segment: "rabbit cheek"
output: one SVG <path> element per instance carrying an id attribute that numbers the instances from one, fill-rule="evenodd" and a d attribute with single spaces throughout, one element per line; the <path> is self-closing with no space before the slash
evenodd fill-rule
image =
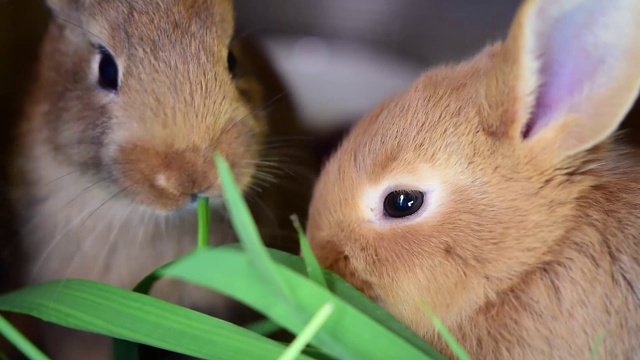
<path id="1" fill-rule="evenodd" d="M 261 121 L 259 117 L 254 119 L 253 117 L 244 122 L 237 122 L 219 137 L 214 145 L 215 149 L 224 157 L 233 171 L 234 178 L 239 188 L 243 191 L 247 189 L 251 184 L 255 177 L 264 175 L 258 175 L 259 170 L 257 166 L 260 162 L 266 134 L 262 127 L 255 125 Z"/>
<path id="2" fill-rule="evenodd" d="M 338 274 L 349 283 L 368 297 L 374 301 L 380 301 L 380 298 L 372 285 L 369 281 L 365 280 L 359 275 L 360 273 L 354 267 L 351 259 L 348 254 L 343 253 L 338 256 L 328 265 L 330 269 Z"/>

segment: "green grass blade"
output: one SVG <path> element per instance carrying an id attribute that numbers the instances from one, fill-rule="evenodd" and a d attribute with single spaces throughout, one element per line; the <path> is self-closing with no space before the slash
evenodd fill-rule
<path id="1" fill-rule="evenodd" d="M 139 349 L 138 344 L 121 339 L 115 338 L 113 340 L 113 360 L 136 360 L 139 358 L 138 351 Z M 134 292 L 147 295 L 149 294 L 153 286 L 160 278 L 157 271 L 169 265 L 173 262 L 169 262 L 147 276 L 136 285 L 133 290 Z"/>
<path id="2" fill-rule="evenodd" d="M 311 342 L 316 347 L 331 356 L 342 360 L 382 358 L 431 359 L 430 357 L 408 342 L 365 315 L 313 281 L 283 265 L 274 264 L 275 271 L 292 289 L 291 302 L 298 307 L 294 315 L 290 306 L 283 302 L 277 290 L 257 276 L 248 255 L 236 248 L 225 246 L 196 252 L 176 262 L 162 271 L 162 276 L 178 279 L 212 289 L 238 300 L 260 312 L 292 333 L 298 334 L 310 319 L 318 308 L 327 302 L 332 302 L 335 306 L 335 316 L 331 317 Z M 217 264 L 225 272 L 203 271 L 211 264 Z M 305 315 L 302 323 L 299 314 Z M 230 278 L 229 273 L 235 275 Z"/>
<path id="3" fill-rule="evenodd" d="M 248 253 L 254 266 L 260 276 L 264 276 L 271 285 L 278 290 L 281 295 L 281 301 L 287 301 L 291 298 L 291 293 L 279 275 L 275 268 L 275 264 L 263 244 L 257 227 L 254 221 L 250 211 L 240 191 L 235 183 L 232 172 L 228 164 L 220 154 L 216 152 L 214 157 L 224 197 L 225 204 L 229 213 L 232 224 L 240 242 Z"/>
<path id="4" fill-rule="evenodd" d="M 280 326 L 269 319 L 263 319 L 265 320 L 258 321 L 245 327 L 249 330 L 255 333 L 259 334 L 263 336 L 268 336 L 282 329 Z"/>
<path id="5" fill-rule="evenodd" d="M 175 260 L 162 266 L 146 276 L 136 285 L 132 291 L 138 293 L 148 295 L 151 291 L 156 282 L 161 279 L 160 272 L 163 268 L 170 266 Z"/>
<path id="6" fill-rule="evenodd" d="M 108 285 L 84 280 L 63 280 L 39 284 L 0 296 L 0 310 L 27 314 L 43 320 L 78 330 L 92 332 L 199 358 L 208 359 L 241 360 L 245 359 L 268 358 L 276 359 L 287 348 L 276 342 L 224 321 L 144 295 Z"/>
<path id="7" fill-rule="evenodd" d="M 303 355 L 304 354 L 311 357 L 315 360 L 340 360 L 335 358 L 331 357 L 324 353 L 316 349 L 312 348 L 307 348 L 303 351 Z"/>
<path id="8" fill-rule="evenodd" d="M 206 197 L 199 197 L 197 201 L 198 228 L 197 237 L 197 249 L 206 248 L 209 244 L 209 223 L 210 219 L 209 208 L 209 199 Z"/>
<path id="9" fill-rule="evenodd" d="M 469 355 L 455 339 L 449 332 L 439 318 L 433 314 L 431 310 L 423 303 L 423 307 L 428 315 L 431 319 L 438 332 L 441 334 L 458 359 L 463 360 L 471 360 Z"/>
<path id="10" fill-rule="evenodd" d="M 414 346 L 422 350 L 422 352 L 434 359 L 446 359 L 416 334 L 377 304 L 373 302 L 362 293 L 346 282 L 340 277 L 329 270 L 323 269 L 324 277 L 327 281 L 330 290 L 337 296 L 382 325 Z M 305 263 L 300 257 L 274 249 L 268 249 L 273 259 L 280 264 L 285 266 L 302 275 L 306 273 Z M 231 248 L 235 245 L 227 245 Z"/>
<path id="11" fill-rule="evenodd" d="M 292 215 L 291 219 L 298 233 L 300 244 L 301 253 L 306 265 L 308 276 L 322 286 L 326 288 L 327 284 L 325 279 L 323 275 L 322 269 L 314 255 L 310 246 L 308 240 L 296 215 Z"/>
<path id="12" fill-rule="evenodd" d="M 334 312 L 334 307 L 330 302 L 321 307 L 311 320 L 308 325 L 304 328 L 278 360 L 295 360 L 302 352 L 311 339 L 317 334 L 321 327 L 325 324 L 329 317 Z"/>
<path id="13" fill-rule="evenodd" d="M 21 333 L 11 324 L 2 316 L 0 314 L 0 333 L 15 346 L 28 358 L 32 360 L 48 360 L 49 358 L 43 353 L 34 345 Z"/>

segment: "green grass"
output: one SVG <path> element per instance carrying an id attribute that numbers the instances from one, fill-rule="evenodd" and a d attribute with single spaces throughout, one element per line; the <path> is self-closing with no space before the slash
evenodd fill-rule
<path id="1" fill-rule="evenodd" d="M 303 330 L 300 333 L 288 348 L 286 352 L 280 356 L 278 360 L 294 360 L 299 357 L 303 350 L 313 337 L 317 334 L 321 327 L 327 321 L 329 316 L 334 312 L 334 306 L 330 303 L 328 303 L 323 306 L 318 311 Z"/>
<path id="2" fill-rule="evenodd" d="M 197 248 L 200 249 L 206 248 L 209 244 L 209 222 L 210 218 L 209 209 L 209 199 L 206 197 L 199 197 L 197 203 L 198 215 L 198 219 Z"/>
<path id="3" fill-rule="evenodd" d="M 297 216 L 293 215 L 291 218 L 294 225 L 298 233 L 299 237 L 301 252 L 306 264 L 307 271 L 310 278 L 322 286 L 326 288 L 327 286 L 326 281 L 322 273 L 322 270 L 317 260 L 314 255 L 304 232 Z"/>
<path id="4" fill-rule="evenodd" d="M 300 239 L 302 257 L 289 254 L 265 247 L 248 208 L 225 160 L 216 154 L 214 158 L 220 177 L 226 207 L 239 240 L 238 244 L 215 247 L 208 245 L 209 212 L 208 199 L 198 199 L 198 235 L 194 242 L 194 251 L 161 267 L 147 276 L 132 291 L 83 279 L 65 279 L 34 285 L 0 296 L 0 311 L 21 313 L 70 328 L 105 335 L 114 338 L 114 358 L 119 360 L 138 359 L 138 343 L 204 359 L 282 359 L 358 359 L 381 358 L 442 359 L 441 355 L 380 307 L 332 272 L 320 267 L 312 252 L 297 218 L 292 218 Z M 262 313 L 267 319 L 246 328 L 148 296 L 156 281 L 164 277 L 173 278 L 214 290 L 237 300 Z M 31 359 L 48 359 L 8 323 L 0 321 L 0 331 Z M 291 344 L 277 342 L 265 336 L 279 329 L 284 329 L 296 335 Z"/>

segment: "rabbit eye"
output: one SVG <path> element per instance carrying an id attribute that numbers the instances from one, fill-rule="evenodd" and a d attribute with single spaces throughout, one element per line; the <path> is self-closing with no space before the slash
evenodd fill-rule
<path id="1" fill-rule="evenodd" d="M 237 65 L 237 59 L 233 51 L 229 50 L 227 58 L 228 71 L 233 75 L 231 76 L 235 76 L 235 73 Z"/>
<path id="2" fill-rule="evenodd" d="M 402 218 L 410 216 L 416 213 L 422 206 L 424 202 L 424 193 L 419 191 L 409 190 L 399 190 L 389 193 L 385 198 L 383 206 L 385 215 L 392 218 Z"/>
<path id="3" fill-rule="evenodd" d="M 98 66 L 99 76 L 98 82 L 99 86 L 105 90 L 117 92 L 119 85 L 119 81 L 118 66 L 115 59 L 111 53 L 104 47 L 100 46 L 98 49 L 100 56 L 100 61 Z"/>

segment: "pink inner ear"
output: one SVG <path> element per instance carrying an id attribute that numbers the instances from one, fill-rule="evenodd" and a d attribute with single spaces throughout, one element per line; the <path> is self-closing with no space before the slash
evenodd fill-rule
<path id="1" fill-rule="evenodd" d="M 541 66 L 538 76 L 540 81 L 536 102 L 532 115 L 523 132 L 523 138 L 529 138 L 554 121 L 562 120 L 562 111 L 571 105 L 585 88 L 591 85 L 602 76 L 603 67 L 606 66 L 606 57 L 615 57 L 606 46 L 599 47 L 603 39 L 598 39 L 604 35 L 593 30 L 602 27 L 602 11 L 607 11 L 606 6 L 598 6 L 607 1 L 599 2 L 588 1 L 583 4 L 555 19 L 552 24 L 542 24 L 536 27 L 533 36 L 537 53 Z"/>

